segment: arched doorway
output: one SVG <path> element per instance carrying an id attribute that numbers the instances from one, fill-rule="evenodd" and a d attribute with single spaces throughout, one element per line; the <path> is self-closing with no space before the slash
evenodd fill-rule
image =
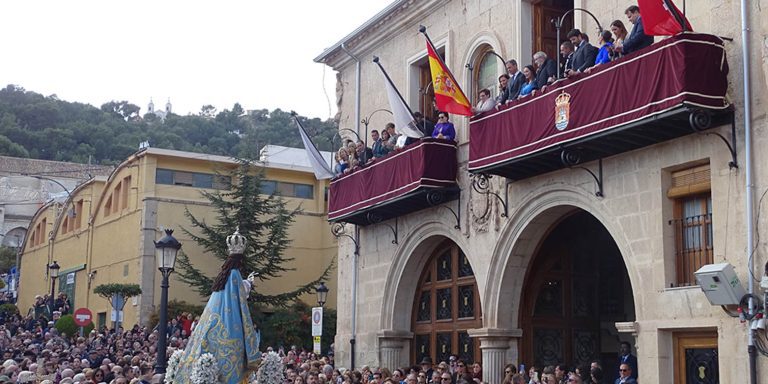
<path id="1" fill-rule="evenodd" d="M 415 292 L 412 323 L 414 338 L 411 360 L 417 362 L 427 356 L 432 358 L 434 362 L 448 361 L 450 355 L 456 355 L 466 362 L 480 361 L 480 352 L 479 347 L 468 334 L 467 329 L 481 328 L 482 322 L 480 301 L 473 270 L 466 256 L 454 242 L 445 239 L 432 253 L 420 276 L 417 290 Z"/>
<path id="2" fill-rule="evenodd" d="M 601 360 L 608 375 L 612 374 L 620 342 L 627 341 L 634 345 L 631 335 L 619 334 L 614 324 L 618 322 L 634 321 L 635 317 L 634 304 L 630 281 L 620 252 L 615 242 L 602 224 L 593 216 L 582 210 L 576 210 L 553 225 L 538 247 L 526 273 L 521 303 L 520 322 L 523 333 L 521 349 L 521 361 L 534 364 L 539 367 L 563 363 L 569 366 L 588 365 L 593 360 Z"/>

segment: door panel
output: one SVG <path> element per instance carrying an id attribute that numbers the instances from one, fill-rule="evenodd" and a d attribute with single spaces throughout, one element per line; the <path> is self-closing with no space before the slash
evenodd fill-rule
<path id="1" fill-rule="evenodd" d="M 717 332 L 692 332 L 688 333 L 677 333 L 674 338 L 675 344 L 674 358 L 676 382 L 686 384 L 715 384 L 719 383 L 719 372 L 717 338 Z"/>

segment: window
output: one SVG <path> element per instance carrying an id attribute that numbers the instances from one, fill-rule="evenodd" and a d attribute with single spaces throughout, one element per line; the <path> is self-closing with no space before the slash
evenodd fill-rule
<path id="1" fill-rule="evenodd" d="M 81 219 L 83 211 L 83 205 L 84 201 L 81 199 L 76 203 L 75 208 L 74 214 L 75 216 L 75 229 L 79 229 L 81 226 Z"/>
<path id="2" fill-rule="evenodd" d="M 107 200 L 105 204 L 104 211 L 104 216 L 106 217 L 110 215 L 112 211 L 112 196 L 110 196 Z"/>
<path id="3" fill-rule="evenodd" d="M 672 183 L 667 195 L 674 200 L 674 217 L 670 222 L 674 229 L 675 235 L 675 272 L 676 279 L 671 286 L 690 286 L 696 284 L 694 272 L 704 265 L 713 263 L 713 225 L 710 173 L 710 168 L 707 164 L 672 173 Z"/>
<path id="4" fill-rule="evenodd" d="M 199 188 L 227 190 L 231 189 L 231 177 L 222 175 L 204 173 L 200 173 L 172 170 L 158 168 L 156 171 L 156 184 L 174 185 L 181 186 L 187 186 Z"/>
<path id="5" fill-rule="evenodd" d="M 121 191 L 121 209 L 126 209 L 128 206 L 128 196 L 131 185 L 131 176 L 128 176 L 123 179 Z"/>
<path id="6" fill-rule="evenodd" d="M 488 89 L 491 93 L 491 98 L 495 98 L 499 94 L 498 83 L 498 78 L 499 72 L 498 67 L 501 63 L 501 60 L 494 55 L 490 46 L 485 46 L 484 52 L 479 55 L 477 61 L 474 66 L 474 71 L 473 75 L 475 84 L 474 91 L 471 97 L 474 101 L 473 104 L 478 103 L 478 96 L 477 96 L 482 89 Z"/>
<path id="7" fill-rule="evenodd" d="M 281 182 L 270 180 L 263 180 L 261 184 L 261 194 L 268 195 L 277 194 L 283 197 L 293 197 L 307 199 L 314 199 L 314 186 L 310 184 L 302 184 L 285 182 Z"/>
<path id="8" fill-rule="evenodd" d="M 120 209 L 120 202 L 122 191 L 122 182 L 121 182 L 114 188 L 112 196 L 113 196 L 113 202 L 112 209 L 113 207 L 113 212 L 118 212 Z"/>

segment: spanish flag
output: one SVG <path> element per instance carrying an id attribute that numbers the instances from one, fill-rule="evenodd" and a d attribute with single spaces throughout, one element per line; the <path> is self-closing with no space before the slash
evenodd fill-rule
<path id="1" fill-rule="evenodd" d="M 427 48 L 434 91 L 437 108 L 441 111 L 466 116 L 472 116 L 471 105 L 455 78 L 442 60 L 437 54 L 432 42 L 427 37 Z"/>
<path id="2" fill-rule="evenodd" d="M 689 22 L 671 0 L 637 0 L 642 14 L 642 21 L 645 34 L 653 36 L 669 36 L 677 34 L 684 31 L 693 31 Z"/>

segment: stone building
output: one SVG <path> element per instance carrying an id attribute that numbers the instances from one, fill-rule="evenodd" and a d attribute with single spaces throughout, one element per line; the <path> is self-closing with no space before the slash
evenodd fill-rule
<path id="1" fill-rule="evenodd" d="M 195 231 L 185 214 L 187 210 L 198 219 L 211 223 L 217 214 L 202 193 L 228 189 L 231 181 L 226 173 L 238 166 L 238 162 L 229 157 L 147 147 L 126 158 L 108 177 L 93 178 L 74 189 L 66 200 L 49 202 L 37 210 L 21 250 L 21 271 L 18 306 L 24 313 L 32 306 L 35 295 L 49 292 L 52 284 L 47 267 L 55 260 L 61 267 L 55 289 L 69 294 L 73 309 L 83 307 L 90 309 L 98 326 L 111 324 L 111 312 L 108 301 L 93 293 L 95 286 L 110 283 L 139 284 L 143 293 L 125 304 L 123 320 L 125 325 L 147 324 L 159 305 L 161 276 L 157 268 L 154 241 L 161 237 L 163 228 L 175 228 L 174 236 L 182 243 L 184 251 L 196 267 L 209 276 L 215 276 L 222 261 L 207 253 L 182 231 L 182 227 Z M 278 193 L 286 199 L 288 209 L 302 207 L 288 231 L 291 242 L 284 255 L 292 259 L 285 267 L 296 269 L 256 286 L 261 293 L 272 294 L 293 290 L 299 284 L 314 280 L 335 259 L 337 245 L 327 228 L 324 198 L 327 181 L 316 181 L 303 149 L 269 146 L 262 150 L 258 166 L 263 168 L 265 177 L 262 193 Z M 172 274 L 168 298 L 201 305 L 205 299 Z M 315 303 L 313 294 L 301 298 L 308 303 Z M 326 283 L 330 289 L 336 290 L 335 278 Z M 335 301 L 332 297 L 326 304 L 335 308 Z"/>
<path id="2" fill-rule="evenodd" d="M 745 150 L 766 146 L 768 18 L 763 9 L 749 3 L 743 27 L 738 0 L 687 2 L 685 12 L 696 32 L 660 39 L 651 47 L 585 75 L 555 83 L 545 92 L 471 119 L 453 115 L 458 145 L 427 139 L 380 162 L 331 182 L 329 217 L 339 238 L 339 283 L 336 361 L 345 366 L 404 367 L 428 356 L 439 362 L 454 354 L 468 361 L 482 361 L 485 382 L 500 384 L 504 364 L 584 364 L 600 359 L 609 376 L 617 375 L 619 342 L 629 342 L 638 360 L 639 382 L 691 382 L 694 376 L 713 382 L 738 382 L 749 376 L 748 326 L 732 316 L 735 309 L 711 305 L 693 275 L 700 266 L 715 263 L 732 263 L 744 288 L 751 284 L 762 299 L 759 283 L 767 259 L 765 241 L 758 237 L 766 225 L 761 196 L 768 190 L 765 152 Z M 623 11 L 631 4 L 613 0 L 515 1 L 398 0 L 314 59 L 339 71 L 340 126 L 365 134 L 372 128 L 382 129 L 392 116 L 374 111 L 389 107 L 381 70 L 370 60 L 376 55 L 411 109 L 433 117 L 432 86 L 422 25 L 474 105 L 479 90 L 487 88 L 496 96 L 498 76 L 506 71 L 500 58 L 517 60 L 521 67 L 533 62 L 532 53 L 542 51 L 555 58 L 558 36 L 551 20 L 565 14 L 561 39 L 573 25 L 597 42 L 597 23 L 583 9 L 589 10 L 605 29 L 616 18 L 632 29 Z M 757 357 L 757 373 L 765 379 L 768 359 Z M 743 49 L 740 28 L 749 28 L 751 40 Z M 745 84 L 750 87 L 751 114 L 745 109 Z M 751 334 L 766 345 L 764 329 Z M 370 116 L 367 129 L 355 123 Z"/>

